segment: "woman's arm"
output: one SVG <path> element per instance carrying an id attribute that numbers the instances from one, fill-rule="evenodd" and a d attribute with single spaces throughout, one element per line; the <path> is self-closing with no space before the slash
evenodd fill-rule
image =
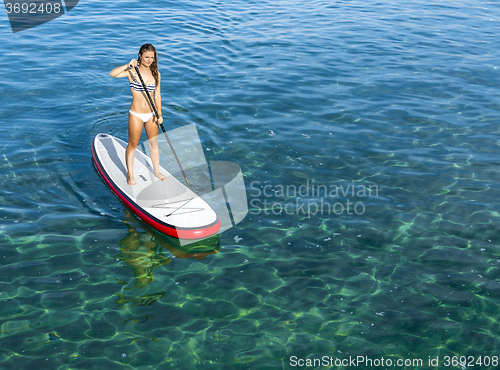
<path id="1" fill-rule="evenodd" d="M 128 76 L 128 73 L 129 69 L 134 67 L 137 65 L 137 61 L 133 58 L 128 64 L 118 67 L 114 68 L 110 73 L 111 78 L 112 77 L 119 78 Z"/>

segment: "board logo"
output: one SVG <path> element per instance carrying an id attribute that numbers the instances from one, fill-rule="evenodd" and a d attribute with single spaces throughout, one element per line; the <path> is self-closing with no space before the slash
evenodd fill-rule
<path id="1" fill-rule="evenodd" d="M 19 32 L 43 24 L 61 16 L 68 12 L 78 4 L 79 0 L 23 0 L 19 1 L 9 0 L 4 0 L 5 6 L 13 33 Z"/>

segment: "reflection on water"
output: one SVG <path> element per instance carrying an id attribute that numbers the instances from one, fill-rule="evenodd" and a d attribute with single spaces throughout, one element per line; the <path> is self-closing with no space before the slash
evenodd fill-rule
<path id="1" fill-rule="evenodd" d="M 138 290 L 143 289 L 149 285 L 155 280 L 153 270 L 158 267 L 167 265 L 173 261 L 173 258 L 204 260 L 207 255 L 216 253 L 220 250 L 219 236 L 217 235 L 186 245 L 182 245 L 182 241 L 157 232 L 150 228 L 140 233 L 133 224 L 132 218 L 134 217 L 131 212 L 127 210 L 126 213 L 127 220 L 125 221 L 129 226 L 128 233 L 120 242 L 120 252 L 115 258 L 124 262 L 127 268 L 132 270 L 135 281 L 133 287 L 125 288 L 127 290 Z M 146 294 L 140 296 L 117 294 L 119 298 L 114 302 L 119 306 L 133 305 L 149 306 L 163 297 L 166 293 L 164 290 L 156 293 Z M 116 280 L 121 285 L 129 283 L 120 279 Z M 136 323 L 138 319 L 129 319 L 125 322 L 132 322 Z M 171 254 L 168 258 L 164 254 L 165 250 Z M 145 320 L 150 318 L 148 315 Z"/>
<path id="2" fill-rule="evenodd" d="M 123 238 L 120 243 L 120 254 L 115 257 L 121 260 L 127 264 L 127 267 L 131 269 L 136 280 L 134 288 L 139 289 L 143 288 L 154 280 L 153 269 L 160 266 L 167 265 L 173 261 L 169 258 L 165 257 L 161 252 L 161 248 L 152 239 L 152 235 L 145 232 L 141 234 L 132 227 L 128 231 L 128 235 Z"/>
<path id="3" fill-rule="evenodd" d="M 149 294 L 142 296 L 138 297 L 126 296 L 120 294 L 116 294 L 120 297 L 118 298 L 115 303 L 120 306 L 129 305 L 133 305 L 150 306 L 164 296 L 166 292 L 159 292 L 155 294 Z"/>

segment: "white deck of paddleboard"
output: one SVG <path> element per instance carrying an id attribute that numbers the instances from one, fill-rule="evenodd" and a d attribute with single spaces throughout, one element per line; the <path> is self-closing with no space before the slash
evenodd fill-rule
<path id="1" fill-rule="evenodd" d="M 151 159 L 137 148 L 135 153 L 134 174 L 137 185 L 132 186 L 127 184 L 127 174 L 125 158 L 126 142 L 107 134 L 98 134 L 95 141 L 95 152 L 102 165 L 103 170 L 121 192 L 125 193 L 134 203 L 158 220 L 179 228 L 203 228 L 214 223 L 217 219 L 216 213 L 206 202 L 164 169 L 160 166 L 160 172 L 168 177 L 163 181 L 155 176 Z"/>

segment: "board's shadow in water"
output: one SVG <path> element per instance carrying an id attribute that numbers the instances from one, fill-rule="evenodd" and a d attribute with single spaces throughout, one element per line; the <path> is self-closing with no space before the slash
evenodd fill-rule
<path id="1" fill-rule="evenodd" d="M 120 242 L 120 252 L 115 258 L 125 262 L 127 268 L 131 269 L 135 279 L 134 286 L 125 290 L 142 290 L 153 282 L 155 278 L 153 270 L 158 267 L 170 264 L 175 258 L 204 260 L 208 255 L 217 253 L 220 249 L 220 242 L 218 234 L 213 236 L 184 246 L 179 240 L 160 233 L 145 225 L 143 232 L 137 230 L 133 215 L 127 210 L 127 220 L 123 221 L 129 226 L 128 233 Z M 162 291 L 157 293 L 138 296 L 117 294 L 119 297 L 116 302 L 119 306 L 130 305 L 151 305 L 163 296 L 166 292 Z M 164 253 L 166 249 L 171 255 L 167 257 Z M 119 281 L 119 284 L 127 284 L 127 282 Z"/>

